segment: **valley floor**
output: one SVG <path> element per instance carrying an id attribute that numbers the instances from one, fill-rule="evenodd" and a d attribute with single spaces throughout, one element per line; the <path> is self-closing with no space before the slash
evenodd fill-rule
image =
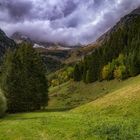
<path id="1" fill-rule="evenodd" d="M 101 96 L 97 96 L 97 94 L 95 99 L 92 93 L 93 102 L 91 102 L 76 108 L 69 111 L 57 112 L 43 112 L 27 113 L 7 115 L 6 117 L 0 120 L 0 140 L 139 140 L 140 138 L 140 118 L 139 120 L 140 114 L 140 76 L 129 79 L 125 81 L 116 83 L 116 81 L 112 81 L 113 84 L 107 87 L 103 87 L 102 89 L 104 93 L 100 93 Z M 56 89 L 52 89 L 51 95 L 55 93 Z M 98 91 L 98 89 L 94 90 L 87 90 L 87 92 Z M 56 105 L 57 99 L 50 104 Z M 85 85 L 85 87 L 89 86 L 91 89 L 93 85 Z M 99 85 L 104 83 L 96 83 L 95 86 Z M 105 82 L 107 86 L 111 82 Z M 66 90 L 61 87 L 61 91 Z M 64 104 L 59 104 L 58 108 Z M 104 92 L 105 89 L 109 92 Z M 64 87 L 66 88 L 66 84 Z"/>

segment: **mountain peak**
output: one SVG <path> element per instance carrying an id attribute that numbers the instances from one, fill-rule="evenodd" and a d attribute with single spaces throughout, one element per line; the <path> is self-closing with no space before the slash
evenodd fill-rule
<path id="1" fill-rule="evenodd" d="M 27 42 L 32 43 L 31 39 L 26 35 L 20 32 L 15 32 L 11 37 L 16 43 L 20 43 L 24 41 Z"/>
<path id="2" fill-rule="evenodd" d="M 131 14 L 140 14 L 140 5 L 137 9 L 133 10 Z"/>

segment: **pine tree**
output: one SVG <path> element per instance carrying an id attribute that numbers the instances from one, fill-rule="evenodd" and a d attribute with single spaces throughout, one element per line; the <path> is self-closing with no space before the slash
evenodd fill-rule
<path id="1" fill-rule="evenodd" d="M 48 83 L 45 75 L 46 71 L 45 67 L 40 56 L 39 55 L 31 46 L 26 44 L 22 44 L 16 51 L 12 52 L 8 52 L 5 58 L 5 59 L 2 70 L 1 87 L 6 96 L 8 100 L 8 111 L 11 112 L 16 112 L 29 111 L 39 109 L 44 106 L 47 105 L 48 97 Z"/>
<path id="2" fill-rule="evenodd" d="M 91 66 L 87 72 L 86 77 L 86 83 L 91 83 L 96 81 L 94 72 L 94 68 Z"/>
<path id="3" fill-rule="evenodd" d="M 129 70 L 130 76 L 135 76 L 140 73 L 140 66 L 139 55 L 139 51 L 138 50 L 134 50 L 133 52 L 129 54 Z"/>
<path id="4" fill-rule="evenodd" d="M 80 81 L 81 79 L 81 75 L 82 75 L 78 64 L 76 64 L 74 68 L 74 69 L 73 75 L 74 81 Z"/>

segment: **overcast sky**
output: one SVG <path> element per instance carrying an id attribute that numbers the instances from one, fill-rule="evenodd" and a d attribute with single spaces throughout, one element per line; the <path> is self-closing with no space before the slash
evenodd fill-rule
<path id="1" fill-rule="evenodd" d="M 140 0 L 0 0 L 0 28 L 6 32 L 8 36 L 11 36 L 14 32 L 18 31 L 23 33 L 34 39 L 37 39 L 41 41 L 48 41 L 55 42 L 66 43 L 70 45 L 74 45 L 79 43 L 83 44 L 87 44 L 95 41 L 98 37 L 112 26 L 123 16 L 139 6 L 140 4 Z"/>

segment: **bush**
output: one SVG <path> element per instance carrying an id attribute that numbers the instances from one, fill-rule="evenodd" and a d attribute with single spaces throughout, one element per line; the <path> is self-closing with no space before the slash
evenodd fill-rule
<path id="1" fill-rule="evenodd" d="M 7 108 L 7 106 L 6 99 L 2 93 L 0 93 L 0 116 L 1 118 L 4 114 Z"/>
<path id="2" fill-rule="evenodd" d="M 69 67 L 66 67 L 58 71 L 56 71 L 56 72 L 49 76 L 49 82 L 50 86 L 53 86 L 54 87 L 64 83 L 72 79 L 73 77 L 73 67 L 67 66 Z"/>
<path id="3" fill-rule="evenodd" d="M 114 72 L 114 78 L 119 80 L 123 80 L 126 79 L 127 75 L 126 67 L 123 65 L 122 65 L 118 67 L 117 66 Z"/>
<path id="4" fill-rule="evenodd" d="M 113 62 L 108 64 L 109 65 L 104 66 L 102 72 L 102 79 L 105 80 L 109 80 L 113 79 L 113 72 L 115 67 L 114 60 Z"/>

